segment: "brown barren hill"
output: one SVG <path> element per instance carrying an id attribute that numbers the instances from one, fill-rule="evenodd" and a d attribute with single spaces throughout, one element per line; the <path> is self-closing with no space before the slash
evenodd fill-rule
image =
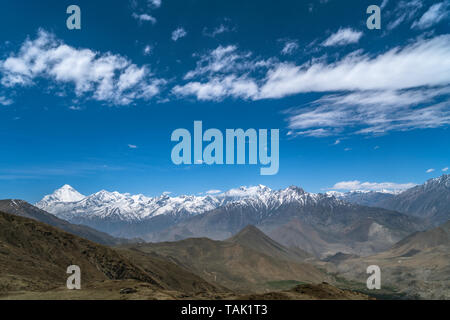
<path id="1" fill-rule="evenodd" d="M 154 291 L 168 291 L 181 292 L 185 295 L 191 295 L 199 292 L 214 294 L 220 290 L 192 273 L 167 261 L 146 256 L 146 263 L 140 266 L 130 260 L 139 261 L 139 255 L 132 252 L 124 254 L 112 249 L 78 237 L 34 220 L 0 212 L 0 295 L 6 295 L 12 292 L 34 292 L 65 288 L 68 275 L 66 271 L 69 265 L 78 265 L 81 269 L 82 287 L 88 287 L 92 284 L 108 281 L 117 281 L 120 289 L 120 281 L 131 280 L 135 283 L 144 283 Z"/>
<path id="2" fill-rule="evenodd" d="M 242 292 L 260 292 L 274 289 L 273 283 L 319 283 L 330 280 L 328 276 L 310 263 L 302 262 L 307 255 L 303 256 L 297 252 L 293 252 L 269 238 L 256 227 L 247 227 L 234 237 L 224 241 L 217 241 L 206 238 L 192 238 L 174 242 L 148 243 L 144 244 L 128 245 L 124 248 L 137 250 L 150 255 L 154 255 L 166 258 L 195 273 L 209 282 Z"/>

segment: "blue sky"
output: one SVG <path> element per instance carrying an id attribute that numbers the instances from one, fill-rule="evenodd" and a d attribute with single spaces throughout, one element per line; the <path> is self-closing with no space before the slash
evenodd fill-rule
<path id="1" fill-rule="evenodd" d="M 445 173 L 450 164 L 449 132 L 450 116 L 450 68 L 449 1 L 340 1 L 336 0 L 278 1 L 172 1 L 166 0 L 116 1 L 18 1 L 1 3 L 0 21 L 0 198 L 19 198 L 34 202 L 64 184 L 69 184 L 86 195 L 102 189 L 155 196 L 167 191 L 177 194 L 195 194 L 213 189 L 224 190 L 242 185 L 262 184 L 275 188 L 298 185 L 313 193 L 334 189 L 359 189 L 402 188 Z M 171 161 L 171 133 L 178 128 L 193 130 L 194 120 L 202 120 L 204 128 L 280 129 L 280 169 L 276 176 L 260 176 L 259 165 L 204 165 L 176 166 Z M 381 6 L 381 30 L 368 30 L 366 9 L 371 3 Z M 68 30 L 66 8 L 73 3 L 81 7 L 81 30 Z"/>

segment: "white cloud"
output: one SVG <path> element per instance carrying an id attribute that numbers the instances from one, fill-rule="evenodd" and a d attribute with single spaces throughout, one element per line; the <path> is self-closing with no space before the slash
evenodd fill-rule
<path id="1" fill-rule="evenodd" d="M 442 169 L 443 172 L 447 172 L 449 169 L 450 168 L 446 167 Z"/>
<path id="2" fill-rule="evenodd" d="M 431 6 L 422 16 L 419 20 L 413 23 L 412 28 L 425 29 L 430 27 L 438 23 L 444 19 L 449 15 L 449 1 L 443 1 L 445 2 L 438 3 Z"/>
<path id="3" fill-rule="evenodd" d="M 187 34 L 187 33 L 184 28 L 180 27 L 176 29 L 172 32 L 171 38 L 173 41 L 177 41 L 177 40 L 186 36 Z"/>
<path id="4" fill-rule="evenodd" d="M 207 191 L 206 190 L 206 194 L 210 195 L 215 194 L 221 193 L 222 191 L 220 190 L 215 189 Z"/>
<path id="5" fill-rule="evenodd" d="M 148 14 L 140 14 L 134 13 L 132 14 L 133 18 L 134 18 L 140 21 L 147 22 L 152 22 L 150 23 L 154 24 L 158 21 L 154 17 Z"/>
<path id="6" fill-rule="evenodd" d="M 153 7 L 158 8 L 161 6 L 162 1 L 160 0 L 148 0 L 148 4 Z"/>
<path id="7" fill-rule="evenodd" d="M 320 130 L 331 135 L 335 133 L 362 134 L 378 134 L 393 131 L 403 131 L 421 128 L 434 128 L 450 124 L 450 104 L 447 99 L 450 94 L 450 87 L 426 89 L 428 88 L 400 91 L 365 91 L 352 93 L 331 95 L 325 96 L 315 101 L 308 106 L 287 111 L 288 128 L 300 134 L 304 133 L 309 135 L 310 131 Z M 434 100 L 440 99 L 445 101 L 439 103 Z"/>
<path id="8" fill-rule="evenodd" d="M 194 95 L 199 100 L 213 100 L 218 101 L 224 99 L 225 97 L 232 96 L 237 98 L 248 99 L 257 94 L 258 89 L 257 85 L 253 80 L 243 77 L 239 77 L 232 75 L 222 77 L 216 77 L 212 78 L 207 82 L 190 82 L 182 86 L 177 85 L 172 90 L 173 93 L 180 96 L 187 96 Z"/>
<path id="9" fill-rule="evenodd" d="M 137 146 L 132 144 L 128 144 L 128 147 L 131 149 L 137 149 L 138 147 Z"/>
<path id="10" fill-rule="evenodd" d="M 260 98 L 281 98 L 285 96 L 303 92 L 317 92 L 355 90 L 393 90 L 410 88 L 422 86 L 445 85 L 450 82 L 450 57 L 448 53 L 450 49 L 450 35 L 442 35 L 429 40 L 421 40 L 404 48 L 394 48 L 385 53 L 373 58 L 358 52 L 349 55 L 334 64 L 324 64 L 323 62 L 309 63 L 299 66 L 289 63 L 283 63 L 279 64 L 268 72 L 265 83 L 261 88 Z"/>
<path id="11" fill-rule="evenodd" d="M 0 96 L 0 104 L 4 106 L 7 106 L 12 104 L 13 102 L 14 101 L 10 99 L 3 96 Z"/>
<path id="12" fill-rule="evenodd" d="M 283 48 L 281 52 L 284 55 L 289 55 L 291 54 L 299 48 L 297 41 L 286 41 Z"/>
<path id="13" fill-rule="evenodd" d="M 109 53 L 101 53 L 86 49 L 78 49 L 65 44 L 46 31 L 40 30 L 37 38 L 33 40 L 27 39 L 22 45 L 17 54 L 12 54 L 4 60 L 0 60 L 1 82 L 3 86 L 11 88 L 18 86 L 29 86 L 34 85 L 36 81 L 45 80 L 54 82 L 66 90 L 68 85 L 73 85 L 76 97 L 85 97 L 118 105 L 127 105 L 139 99 L 147 100 L 159 93 L 160 87 L 165 81 L 154 77 L 147 66 L 138 67 L 125 57 Z"/>
<path id="14" fill-rule="evenodd" d="M 322 45 L 325 46 L 340 46 L 349 44 L 356 43 L 359 41 L 363 34 L 364 33 L 360 32 L 354 30 L 350 28 L 340 28 L 336 33 L 332 34 L 329 38 L 324 41 Z"/>
<path id="15" fill-rule="evenodd" d="M 78 111 L 84 110 L 83 109 L 83 108 L 79 106 L 69 106 L 69 110 Z"/>
<path id="16" fill-rule="evenodd" d="M 148 45 L 147 44 L 144 48 L 143 52 L 146 56 L 151 54 L 152 50 L 153 50 L 152 46 Z"/>
<path id="17" fill-rule="evenodd" d="M 335 145 L 337 145 L 341 143 L 341 140 L 337 139 L 334 144 Z"/>
<path id="18" fill-rule="evenodd" d="M 178 85 L 173 88 L 172 92 L 180 96 L 187 96 L 194 95 L 200 100 L 220 100 L 230 96 L 243 99 L 251 99 L 258 95 L 258 83 L 248 74 L 256 70 L 265 68 L 272 63 L 266 60 L 253 59 L 251 52 L 240 53 L 235 45 L 220 46 L 200 56 L 195 69 L 188 72 L 184 77 L 185 80 L 192 80 L 184 85 Z M 192 78 L 202 78 L 193 82 Z"/>
<path id="19" fill-rule="evenodd" d="M 435 169 L 433 168 L 429 168 L 431 169 L 426 170 L 426 173 L 430 173 L 435 171 Z"/>
<path id="20" fill-rule="evenodd" d="M 428 39 L 421 39 L 404 47 L 397 47 L 375 56 L 365 54 L 361 51 L 354 52 L 335 62 L 327 64 L 324 60 L 313 60 L 302 65 L 296 65 L 292 63 L 281 63 L 274 59 L 263 60 L 254 58 L 250 52 L 239 52 L 236 46 L 220 46 L 204 55 L 200 55 L 196 68 L 185 75 L 186 84 L 175 86 L 171 91 L 180 96 L 194 96 L 200 100 L 221 100 L 229 97 L 254 100 L 285 97 L 293 94 L 313 92 L 337 92 L 323 97 L 309 104 L 287 110 L 290 136 L 301 136 L 324 137 L 345 133 L 358 134 L 380 134 L 392 131 L 402 131 L 420 128 L 434 128 L 450 124 L 450 103 L 448 98 L 450 94 L 450 55 L 450 34 Z"/>
<path id="21" fill-rule="evenodd" d="M 214 38 L 218 35 L 221 34 L 232 31 L 232 29 L 224 24 L 220 24 L 219 26 L 215 28 L 210 32 L 206 28 L 203 30 L 203 34 L 206 36 Z"/>
<path id="22" fill-rule="evenodd" d="M 378 183 L 374 182 L 361 182 L 357 180 L 353 181 L 344 181 L 336 183 L 331 189 L 337 190 L 356 191 L 354 190 L 373 191 L 381 191 L 385 190 L 394 191 L 400 191 L 408 189 L 417 185 L 413 183 L 397 184 L 399 183 L 387 182 Z"/>

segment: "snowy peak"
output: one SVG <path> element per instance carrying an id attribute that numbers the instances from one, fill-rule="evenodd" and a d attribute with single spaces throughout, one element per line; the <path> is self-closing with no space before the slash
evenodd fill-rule
<path id="1" fill-rule="evenodd" d="M 50 195 L 45 196 L 42 201 L 51 202 L 74 202 L 82 200 L 82 199 L 86 197 L 80 193 L 72 187 L 71 186 L 67 184 L 56 190 Z"/>
<path id="2" fill-rule="evenodd" d="M 449 189 L 450 187 L 450 174 L 444 174 L 442 176 L 428 180 L 424 185 L 425 188 L 436 187 L 440 187 Z"/>

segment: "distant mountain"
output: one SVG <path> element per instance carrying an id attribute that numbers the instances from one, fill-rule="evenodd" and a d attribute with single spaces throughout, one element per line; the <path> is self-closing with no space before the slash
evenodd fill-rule
<path id="1" fill-rule="evenodd" d="M 255 210 L 273 210 L 287 202 L 298 201 L 303 201 L 295 191 L 298 187 L 293 187 L 276 191 L 261 185 L 250 187 L 242 187 L 212 196 L 185 196 L 171 197 L 166 194 L 153 198 L 140 195 L 123 194 L 116 192 L 101 191 L 80 199 L 80 194 L 67 184 L 50 195 L 45 196 L 36 206 L 74 224 L 83 224 L 119 237 L 136 237 L 163 230 L 187 218 L 204 213 L 229 204 L 250 206 Z M 312 198 L 318 196 L 314 194 L 307 194 Z M 245 226 L 239 226 L 240 230 Z"/>
<path id="2" fill-rule="evenodd" d="M 11 214 L 28 218 L 42 222 L 60 229 L 70 233 L 92 241 L 100 244 L 109 245 L 117 245 L 128 241 L 124 239 L 115 238 L 106 233 L 98 231 L 88 226 L 72 224 L 38 208 L 22 200 L 0 200 L 0 211 Z"/>
<path id="3" fill-rule="evenodd" d="M 382 286 L 395 288 L 399 292 L 405 294 L 410 298 L 439 299 L 450 299 L 450 220 L 443 225 L 425 231 L 413 233 L 400 241 L 387 250 L 372 256 L 359 258 L 352 258 L 337 260 L 329 260 L 336 265 L 336 270 L 340 275 L 357 280 L 364 278 L 365 274 L 365 268 L 370 265 L 377 265 L 381 268 L 382 276 Z"/>
<path id="4" fill-rule="evenodd" d="M 330 256 L 329 256 L 323 260 L 323 261 L 335 263 L 339 263 L 345 261 L 349 259 L 355 259 L 359 257 L 356 255 L 351 254 L 347 254 L 340 252 L 339 252 L 334 255 Z"/>
<path id="5" fill-rule="evenodd" d="M 139 261 L 141 255 L 123 251 L 119 252 L 115 250 L 89 241 L 59 230 L 46 224 L 27 218 L 0 212 L 0 272 L 0 296 L 28 292 L 45 291 L 46 296 L 52 290 L 58 290 L 52 297 L 60 297 L 70 291 L 65 289 L 67 277 L 67 267 L 74 264 L 80 267 L 82 274 L 82 292 L 89 292 L 89 288 L 93 286 L 94 295 L 104 287 L 104 298 L 111 297 L 113 289 L 118 297 L 121 286 L 131 284 L 152 294 L 149 298 L 160 297 L 183 293 L 193 296 L 194 292 L 201 292 L 215 294 L 220 291 L 217 287 L 210 284 L 186 270 L 179 267 L 169 261 L 146 256 L 144 265 L 137 265 L 134 261 Z M 86 294 L 85 299 L 90 297 Z"/>
<path id="6" fill-rule="evenodd" d="M 450 220 L 444 224 L 432 229 L 425 231 L 420 232 L 416 232 L 395 244 L 390 250 L 390 254 L 398 256 L 411 256 L 425 250 L 433 249 L 437 247 L 442 247 L 446 249 L 450 252 Z"/>
<path id="7" fill-rule="evenodd" d="M 312 259 L 312 255 L 300 249 L 290 249 L 278 243 L 266 235 L 256 227 L 249 225 L 237 234 L 226 241 L 239 244 L 259 252 L 281 260 L 300 262 Z"/>
<path id="8" fill-rule="evenodd" d="M 365 256 L 381 250 L 385 250 L 393 244 L 413 232 L 422 229 L 422 220 L 384 209 L 361 206 L 343 201 L 326 194 L 310 194 L 297 187 L 291 187 L 283 190 L 271 192 L 264 202 L 251 198 L 235 201 L 203 214 L 191 217 L 163 231 L 142 236 L 151 241 L 158 241 L 165 240 L 172 241 L 192 237 L 206 237 L 219 240 L 226 239 L 239 231 L 247 225 L 255 225 L 276 241 L 288 247 L 297 247 L 321 257 L 334 254 L 340 251 Z"/>
<path id="9" fill-rule="evenodd" d="M 334 254 L 340 251 L 364 256 L 385 249 L 407 235 L 424 227 L 419 219 L 383 209 L 357 205 L 337 198 L 331 194 L 319 194 L 309 193 L 295 186 L 279 190 L 274 190 L 261 185 L 253 187 L 242 187 L 212 196 L 186 196 L 172 197 L 165 195 L 156 198 L 102 191 L 75 202 L 66 202 L 56 194 L 67 194 L 58 190 L 52 195 L 46 197 L 36 205 L 45 208 L 59 217 L 74 223 L 81 223 L 116 236 L 125 238 L 138 237 L 148 241 L 175 241 L 193 237 L 206 237 L 217 240 L 225 240 L 249 225 L 255 225 L 277 241 L 290 248 L 306 251 L 320 257 Z"/>
<path id="10" fill-rule="evenodd" d="M 440 177 L 428 180 L 427 182 L 407 190 L 390 199 L 383 201 L 378 204 L 381 207 L 409 214 L 418 217 L 426 219 L 436 226 L 443 223 L 450 219 L 450 175 L 443 175 Z"/>
<path id="11" fill-rule="evenodd" d="M 393 198 L 393 197 L 400 192 L 396 192 L 387 190 L 379 191 L 373 191 L 355 190 L 357 191 L 344 192 L 346 193 L 331 191 L 326 193 L 334 196 L 339 199 L 349 202 L 365 206 L 376 207 L 382 202 Z"/>
<path id="12" fill-rule="evenodd" d="M 174 242 L 144 243 L 124 246 L 124 248 L 155 255 L 170 259 L 178 265 L 194 272 L 199 276 L 212 283 L 216 283 L 237 291 L 265 291 L 271 289 L 274 282 L 297 282 L 318 283 L 331 279 L 304 259 L 310 258 L 306 253 L 304 257 L 297 252 L 292 251 L 277 243 L 253 226 L 249 226 L 233 237 L 224 241 L 216 241 L 206 238 L 192 238 Z"/>

